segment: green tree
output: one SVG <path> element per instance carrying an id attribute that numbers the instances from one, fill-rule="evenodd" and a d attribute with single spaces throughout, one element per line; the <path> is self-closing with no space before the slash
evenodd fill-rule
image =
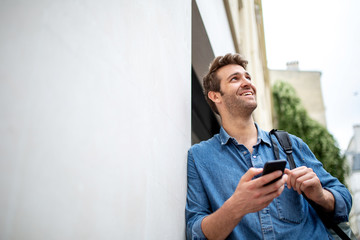
<path id="1" fill-rule="evenodd" d="M 348 172 L 347 166 L 345 163 L 345 156 L 343 156 L 334 137 L 330 134 L 326 128 L 316 121 L 310 118 L 302 104 L 293 87 L 289 84 L 278 80 L 273 87 L 273 97 L 275 113 L 277 117 L 277 128 L 286 131 L 303 139 L 308 145 L 318 160 L 322 162 L 325 169 L 332 175 L 338 178 L 343 184 L 346 175 Z"/>

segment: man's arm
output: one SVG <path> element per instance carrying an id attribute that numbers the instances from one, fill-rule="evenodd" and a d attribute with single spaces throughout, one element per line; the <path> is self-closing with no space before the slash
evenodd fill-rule
<path id="1" fill-rule="evenodd" d="M 202 220 L 201 227 L 204 234 L 208 239 L 225 239 L 233 230 L 236 226 L 247 213 L 256 212 L 264 208 L 270 204 L 274 198 L 278 197 L 282 193 L 287 177 L 286 175 L 276 182 L 267 186 L 263 185 L 282 175 L 281 171 L 276 171 L 272 173 L 253 180 L 253 177 L 261 173 L 263 169 L 250 168 L 243 176 L 239 182 L 234 194 L 215 212 L 207 216 Z"/>
<path id="2" fill-rule="evenodd" d="M 292 173 L 285 169 L 285 173 L 289 174 L 287 184 L 289 188 L 293 187 L 298 193 L 304 192 L 307 197 L 322 207 L 324 211 L 331 212 L 332 219 L 328 220 L 335 223 L 346 222 L 348 219 L 352 204 L 352 198 L 350 193 L 346 187 L 336 178 L 334 177 L 324 169 L 322 163 L 318 160 L 304 141 L 297 137 L 290 135 L 291 140 L 293 144 L 293 154 L 298 166 L 305 166 L 306 171 L 316 176 L 315 180 L 309 180 L 313 178 L 311 176 L 308 180 L 307 177 L 300 177 L 302 174 L 300 168 L 291 170 Z"/>

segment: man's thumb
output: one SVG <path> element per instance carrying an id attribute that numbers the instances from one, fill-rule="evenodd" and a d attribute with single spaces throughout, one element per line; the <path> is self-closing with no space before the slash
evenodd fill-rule
<path id="1" fill-rule="evenodd" d="M 246 182 L 251 181 L 254 177 L 255 176 L 261 173 L 262 173 L 263 169 L 264 168 L 255 168 L 253 167 L 251 168 L 242 176 L 241 181 Z"/>

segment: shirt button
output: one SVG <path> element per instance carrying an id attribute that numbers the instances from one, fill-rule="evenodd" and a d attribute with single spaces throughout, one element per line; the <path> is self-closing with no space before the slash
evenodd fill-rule
<path id="1" fill-rule="evenodd" d="M 244 156 L 246 153 L 247 155 L 247 151 L 243 151 Z"/>
<path id="2" fill-rule="evenodd" d="M 254 158 L 256 158 L 255 154 L 253 157 Z"/>

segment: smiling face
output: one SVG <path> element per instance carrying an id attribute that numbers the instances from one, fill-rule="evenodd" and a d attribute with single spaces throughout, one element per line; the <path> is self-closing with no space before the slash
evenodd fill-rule
<path id="1" fill-rule="evenodd" d="M 223 110 L 220 111 L 226 111 L 232 115 L 251 115 L 257 106 L 256 97 L 256 87 L 252 84 L 250 75 L 242 66 L 235 64 L 232 64 L 224 66 L 217 71 L 217 76 L 220 80 L 220 89 L 218 101 L 217 106 Z"/>

